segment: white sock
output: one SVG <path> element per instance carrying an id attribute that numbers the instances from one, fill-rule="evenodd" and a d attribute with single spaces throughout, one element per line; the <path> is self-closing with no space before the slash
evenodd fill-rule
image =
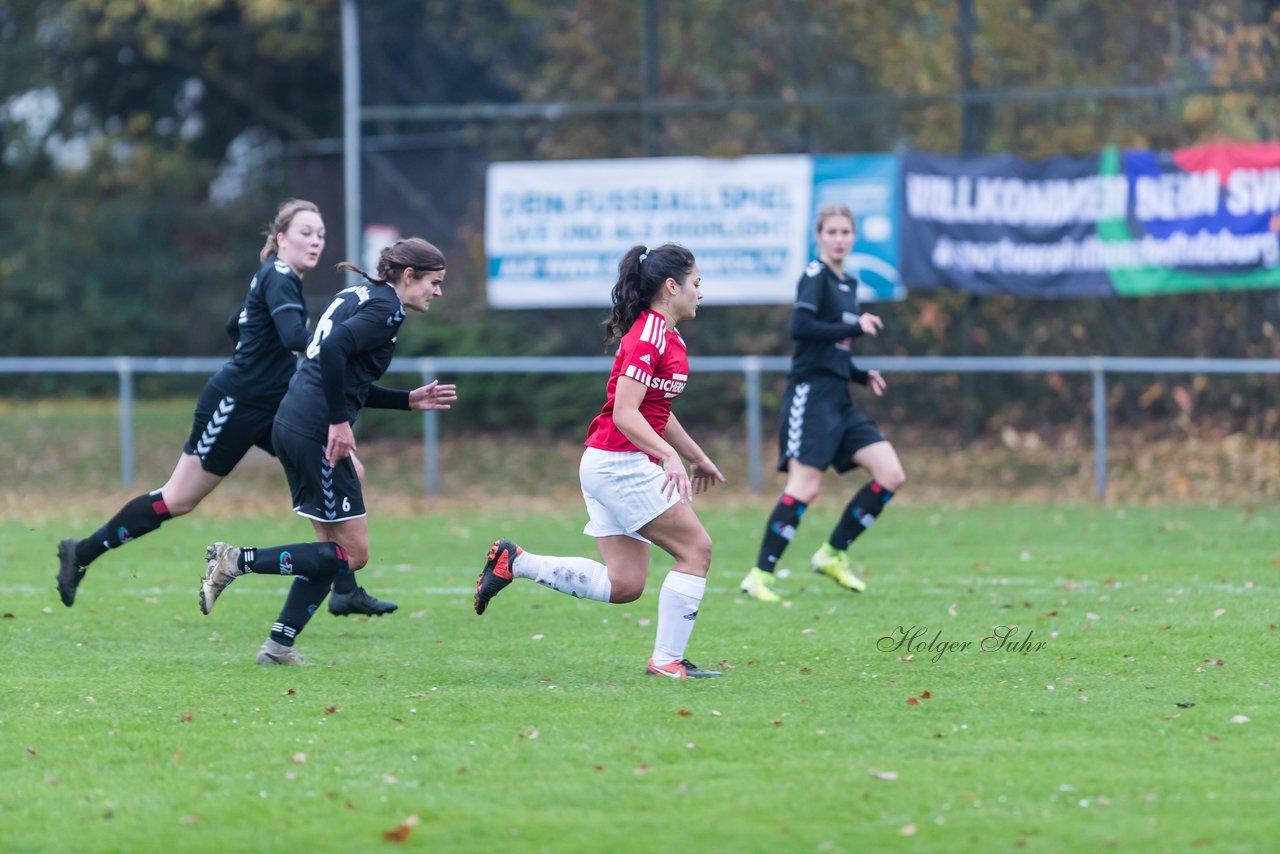
<path id="1" fill-rule="evenodd" d="M 679 572 L 673 569 L 667 575 L 661 588 L 659 596 L 657 626 L 653 658 L 654 663 L 659 666 L 684 659 L 687 646 L 706 586 L 706 578 Z"/>
<path id="2" fill-rule="evenodd" d="M 611 585 L 606 566 L 592 559 L 581 557 L 545 556 L 531 553 L 526 550 L 517 556 L 511 564 L 514 577 L 530 579 L 544 586 L 575 597 L 609 602 L 611 594 Z"/>

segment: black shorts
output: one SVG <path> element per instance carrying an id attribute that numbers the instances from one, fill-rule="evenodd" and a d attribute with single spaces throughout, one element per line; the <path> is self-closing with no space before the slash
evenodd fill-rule
<path id="1" fill-rule="evenodd" d="M 336 466 L 330 466 L 325 454 L 326 444 L 293 430 L 277 421 L 273 430 L 273 444 L 286 473 L 292 496 L 294 513 L 319 522 L 338 522 L 366 516 L 360 482 L 350 456 L 340 460 Z"/>
<path id="2" fill-rule="evenodd" d="M 788 384 L 782 403 L 779 437 L 780 454 L 777 469 L 786 472 L 790 458 L 820 470 L 833 467 L 841 474 L 856 467 L 853 457 L 862 448 L 886 440 L 875 423 L 855 408 L 851 400 L 847 382 L 834 377 L 822 377 Z"/>
<path id="3" fill-rule="evenodd" d="M 237 403 L 233 397 L 225 395 L 210 382 L 205 387 L 198 399 L 193 419 L 193 426 L 183 452 L 198 456 L 205 471 L 218 476 L 227 476 L 254 445 L 274 455 L 271 435 L 274 410 Z"/>

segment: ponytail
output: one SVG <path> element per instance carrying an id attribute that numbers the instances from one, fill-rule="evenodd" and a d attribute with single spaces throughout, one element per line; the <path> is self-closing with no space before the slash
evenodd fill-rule
<path id="1" fill-rule="evenodd" d="M 353 263 L 346 261 L 336 264 L 336 269 L 356 273 L 374 285 L 385 284 L 394 284 L 404 269 L 411 268 L 420 273 L 440 271 L 445 269 L 445 260 L 441 250 L 421 237 L 411 237 L 399 240 L 382 250 L 379 256 L 376 278 Z"/>
<path id="2" fill-rule="evenodd" d="M 650 250 L 642 245 L 633 246 L 619 262 L 617 280 L 612 289 L 613 310 L 605 325 L 604 345 L 608 346 L 612 341 L 623 337 L 643 311 L 648 308 L 664 282 L 669 278 L 682 283 L 692 270 L 695 262 L 693 254 L 685 247 L 669 243 Z"/>

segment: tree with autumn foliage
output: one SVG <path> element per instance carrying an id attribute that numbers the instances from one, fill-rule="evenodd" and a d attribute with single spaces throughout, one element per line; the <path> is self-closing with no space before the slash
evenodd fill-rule
<path id="1" fill-rule="evenodd" d="M 550 111 L 551 118 L 387 118 L 364 122 L 366 184 L 445 248 L 454 284 L 439 322 L 402 345 L 404 353 L 595 353 L 598 312 L 540 312 L 538 341 L 517 334 L 530 315 L 489 310 L 484 302 L 483 171 L 488 162 L 511 159 L 855 152 L 911 147 L 941 151 L 1011 152 L 1028 158 L 1091 151 L 1110 145 L 1164 149 L 1217 139 L 1256 140 L 1276 137 L 1279 14 L 1259 0 L 1201 3 L 1005 0 L 880 2 L 876 0 L 656 2 L 658 39 L 646 56 L 644 1 L 385 0 L 360 4 L 363 98 L 366 105 L 596 104 L 598 112 Z M 241 292 L 260 228 L 283 196 L 321 194 L 331 233 L 326 262 L 340 260 L 341 33 L 338 3 L 289 0 L 11 0 L 0 8 L 0 322 L 11 354 L 222 354 L 221 323 Z M 1210 293 L 1132 300 L 1043 303 L 922 290 L 878 310 L 888 325 L 875 353 L 1280 356 L 1280 306 L 1273 292 Z M 1072 381 L 1020 383 L 991 377 L 974 386 L 978 421 L 1078 419 L 1088 391 Z M 1141 396 L 1115 385 L 1120 412 L 1182 412 L 1174 384 L 1198 407 L 1219 407 L 1262 432 L 1275 431 L 1248 377 L 1211 383 L 1143 384 Z M 787 354 L 786 306 L 721 308 L 699 319 L 700 352 Z M 960 403 L 948 377 L 907 380 L 897 406 L 954 424 Z M 502 381 L 475 413 L 501 424 Z M 647 125 L 641 108 L 648 71 L 660 111 Z M 720 408 L 739 392 L 731 381 L 701 400 Z"/>

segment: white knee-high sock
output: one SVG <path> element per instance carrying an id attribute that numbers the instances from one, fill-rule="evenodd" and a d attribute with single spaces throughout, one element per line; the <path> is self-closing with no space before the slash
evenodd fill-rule
<path id="1" fill-rule="evenodd" d="M 611 585 L 606 566 L 592 559 L 581 557 L 545 556 L 531 553 L 526 550 L 517 556 L 511 565 L 514 577 L 530 579 L 544 586 L 575 597 L 609 602 L 611 594 Z"/>
<path id="2" fill-rule="evenodd" d="M 706 579 L 673 570 L 666 576 L 659 595 L 657 627 L 653 657 L 654 664 L 659 666 L 683 659 L 706 587 Z"/>

